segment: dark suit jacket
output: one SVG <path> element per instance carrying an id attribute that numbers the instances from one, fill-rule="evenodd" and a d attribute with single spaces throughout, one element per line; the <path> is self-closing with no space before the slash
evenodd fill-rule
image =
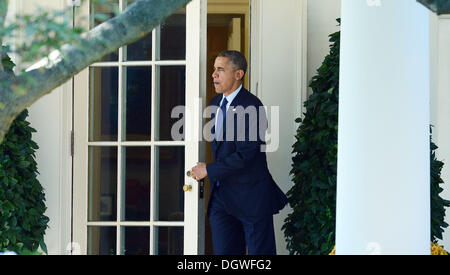
<path id="1" fill-rule="evenodd" d="M 227 113 L 227 119 L 234 119 L 234 125 L 227 122 L 227 128 L 225 133 L 232 136 L 231 141 L 228 137 L 225 141 L 212 140 L 212 149 L 215 162 L 207 165 L 207 171 L 211 184 L 211 199 L 213 199 L 217 181 L 220 181 L 221 195 L 229 213 L 237 217 L 261 217 L 276 214 L 287 204 L 286 196 L 274 181 L 268 169 L 265 151 L 261 151 L 261 145 L 265 145 L 264 135 L 258 135 L 258 140 L 252 139 L 252 127 L 257 127 L 257 131 L 265 132 L 267 128 L 267 120 L 265 112 L 258 113 L 257 118 L 245 113 L 245 124 L 242 123 L 243 116 L 239 117 L 233 109 L 237 107 L 246 108 L 253 106 L 258 110 L 263 103 L 243 87 L 231 103 Z M 211 100 L 210 105 L 219 106 L 223 95 L 219 94 Z M 245 138 L 238 139 L 240 133 L 245 133 Z M 215 113 L 212 113 L 212 120 L 215 120 Z M 215 126 L 211 133 L 215 134 Z M 232 125 L 235 132 L 230 130 Z"/>

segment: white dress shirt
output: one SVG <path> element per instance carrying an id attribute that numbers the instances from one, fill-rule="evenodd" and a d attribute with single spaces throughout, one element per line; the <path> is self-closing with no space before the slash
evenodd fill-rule
<path id="1" fill-rule="evenodd" d="M 224 98 L 226 98 L 228 102 L 227 105 L 227 111 L 235 97 L 237 96 L 239 92 L 242 88 L 242 83 L 239 88 L 229 95 L 227 96 L 223 95 L 222 99 L 219 104 L 219 107 L 216 113 L 215 125 L 215 129 L 217 129 L 217 121 L 218 113 L 223 102 Z M 224 116 L 225 118 L 225 113 Z"/>

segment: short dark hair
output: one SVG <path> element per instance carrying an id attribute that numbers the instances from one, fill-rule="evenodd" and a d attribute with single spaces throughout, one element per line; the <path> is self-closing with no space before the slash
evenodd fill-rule
<path id="1" fill-rule="evenodd" d="M 248 67 L 247 61 L 245 57 L 241 52 L 233 50 L 224 50 L 226 51 L 222 51 L 217 57 L 224 57 L 229 58 L 229 59 L 235 68 L 235 69 L 244 71 L 244 76 L 245 76 L 247 69 L 247 65 Z"/>

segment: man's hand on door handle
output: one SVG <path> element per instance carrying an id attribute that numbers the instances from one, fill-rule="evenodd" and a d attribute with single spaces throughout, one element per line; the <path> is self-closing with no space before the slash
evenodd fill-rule
<path id="1" fill-rule="evenodd" d="M 206 163 L 198 162 L 197 165 L 192 168 L 190 172 L 190 176 L 196 180 L 199 181 L 207 177 L 207 174 Z"/>

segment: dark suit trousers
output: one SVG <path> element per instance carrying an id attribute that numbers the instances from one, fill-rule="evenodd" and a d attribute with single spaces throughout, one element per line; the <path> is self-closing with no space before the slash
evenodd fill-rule
<path id="1" fill-rule="evenodd" d="M 275 234 L 274 235 L 273 215 L 256 219 L 252 218 L 253 219 L 231 216 L 226 210 L 225 204 L 220 195 L 220 191 L 221 187 L 216 188 L 211 199 L 208 215 L 212 230 L 213 248 L 214 255 L 246 255 L 246 245 L 249 255 L 276 255 Z"/>

